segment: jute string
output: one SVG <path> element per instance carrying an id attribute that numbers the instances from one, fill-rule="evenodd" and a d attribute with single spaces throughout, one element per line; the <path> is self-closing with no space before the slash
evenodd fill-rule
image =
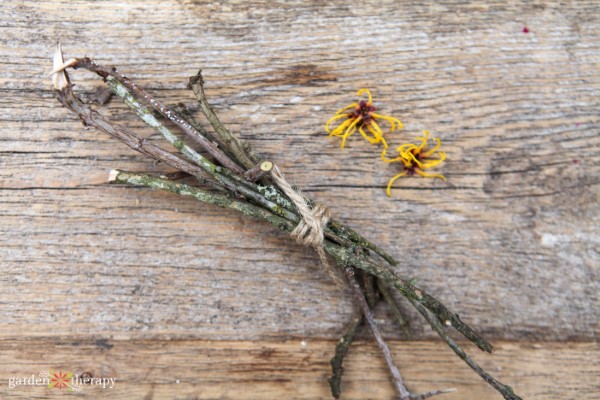
<path id="1" fill-rule="evenodd" d="M 324 230 L 331 217 L 329 209 L 319 203 L 315 203 L 312 210 L 308 205 L 306 200 L 303 195 L 289 184 L 278 167 L 274 164 L 271 174 L 274 181 L 277 185 L 289 198 L 299 211 L 301 219 L 298 224 L 290 234 L 295 239 L 297 243 L 314 248 L 320 259 L 322 267 L 333 280 L 339 285 L 343 285 L 343 280 L 334 267 L 329 262 L 323 246 L 324 236 Z"/>

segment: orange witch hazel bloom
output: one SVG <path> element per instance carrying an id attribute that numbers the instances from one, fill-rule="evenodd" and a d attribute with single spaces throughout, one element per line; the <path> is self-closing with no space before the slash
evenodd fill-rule
<path id="1" fill-rule="evenodd" d="M 383 133 L 375 119 L 383 119 L 388 121 L 391 126 L 390 130 L 393 131 L 397 128 L 402 129 L 403 125 L 398 119 L 391 117 L 382 115 L 375 113 L 376 108 L 372 103 L 372 96 L 369 89 L 364 88 L 357 91 L 357 96 L 361 96 L 365 92 L 368 97 L 368 101 L 361 100 L 357 103 L 353 103 L 339 110 L 332 118 L 328 120 L 325 126 L 325 130 L 329 133 L 329 136 L 337 136 L 342 137 L 341 148 L 345 148 L 346 139 L 357 131 L 368 141 L 372 144 L 382 143 L 387 150 L 388 146 L 387 143 L 383 137 Z M 341 124 L 331 131 L 328 125 L 339 119 L 345 119 Z M 368 133 L 364 130 L 367 129 Z"/>
<path id="2" fill-rule="evenodd" d="M 386 193 L 391 198 L 391 188 L 395 180 L 403 176 L 416 174 L 424 177 L 433 178 L 438 178 L 447 181 L 443 175 L 434 173 L 427 173 L 423 171 L 434 167 L 445 161 L 446 153 L 439 151 L 441 144 L 440 139 L 434 138 L 436 145 L 432 148 L 427 148 L 427 141 L 429 137 L 428 131 L 423 131 L 424 136 L 416 138 L 421 140 L 421 143 L 418 145 L 411 143 L 401 145 L 397 149 L 399 156 L 391 159 L 386 158 L 387 149 L 384 149 L 381 155 L 382 160 L 389 163 L 398 162 L 402 162 L 403 166 L 403 171 L 391 178 L 387 186 Z M 436 156 L 439 158 L 431 158 Z"/>

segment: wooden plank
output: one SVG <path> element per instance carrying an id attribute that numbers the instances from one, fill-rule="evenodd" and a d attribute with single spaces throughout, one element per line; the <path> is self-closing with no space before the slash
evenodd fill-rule
<path id="1" fill-rule="evenodd" d="M 278 399 L 320 399 L 331 398 L 328 391 L 329 361 L 335 342 L 308 338 L 297 338 L 285 341 L 179 341 L 137 340 L 125 341 L 84 337 L 1 340 L 0 346 L 3 356 L 0 362 L 0 396 L 13 399 L 58 398 L 65 395 L 57 389 L 41 386 L 17 385 L 17 378 L 38 376 L 40 370 L 52 370 L 105 379 L 114 378 L 113 387 L 108 379 L 103 384 L 84 385 L 80 398 L 109 399 Z M 502 342 L 493 356 L 478 354 L 474 357 L 503 380 L 512 382 L 513 388 L 526 399 L 600 399 L 600 346 L 596 343 L 524 343 Z M 392 341 L 391 346 L 409 388 L 419 391 L 441 388 L 456 387 L 458 392 L 440 397 L 446 400 L 495 399 L 500 397 L 439 342 L 408 342 Z M 378 399 L 393 398 L 394 392 L 376 345 L 360 341 L 351 351 L 347 360 L 343 390 L 343 399 Z M 8 381 L 14 377 L 15 388 L 8 388 Z"/>
<path id="2" fill-rule="evenodd" d="M 209 97 L 225 123 L 285 169 L 287 176 L 304 191 L 332 208 L 333 213 L 403 260 L 397 271 L 433 293 L 489 338 L 517 340 L 509 367 L 518 372 L 531 340 L 596 342 L 600 331 L 599 179 L 600 175 L 600 6 L 599 2 L 487 3 L 362 2 L 360 8 L 340 1 L 327 4 L 250 1 L 214 4 L 196 1 L 83 1 L 50 0 L 7 2 L 0 9 L 0 126 L 0 339 L 25 335 L 40 346 L 39 337 L 78 334 L 84 339 L 102 335 L 121 341 L 120 346 L 162 345 L 172 338 L 206 344 L 223 339 L 251 346 L 251 340 L 276 341 L 296 337 L 334 341 L 353 310 L 349 293 L 336 289 L 318 269 L 316 256 L 264 224 L 168 194 L 104 184 L 110 168 L 163 172 L 163 168 L 92 130 L 87 130 L 54 100 L 48 76 L 53 45 L 61 38 L 67 57 L 88 55 L 119 68 L 168 103 L 194 103 L 185 86 L 188 77 L 203 68 Z M 379 111 L 401 118 L 406 129 L 386 136 L 395 147 L 427 129 L 442 139 L 448 159 L 441 169 L 449 183 L 419 179 L 399 180 L 389 200 L 383 190 L 396 169 L 379 161 L 379 150 L 353 136 L 343 152 L 323 131 L 324 122 L 340 107 L 354 101 L 356 89 L 371 87 Z M 530 375 L 523 391 L 544 398 L 575 397 L 576 386 L 558 387 L 563 374 L 576 378 L 575 361 L 567 371 L 550 370 L 538 386 Z M 115 101 L 103 110 L 116 121 L 140 130 L 146 129 Z M 74 72 L 77 92 L 89 96 L 100 83 L 91 73 Z M 412 333 L 416 339 L 434 339 L 429 326 L 407 307 Z M 577 344 L 550 344 L 553 357 L 584 359 Z M 399 338 L 387 309 L 381 308 L 377 316 L 386 337 Z M 22 343 L 22 356 L 31 360 L 36 353 Z M 313 367 L 324 369 L 329 352 Z M 368 368 L 360 357 L 352 368 Z M 451 383 L 454 370 L 440 372 Z M 271 382 L 248 389 L 266 391 Z M 465 374 L 466 385 L 478 379 Z M 380 383 L 388 385 L 380 370 Z M 359 372 L 355 390 L 361 389 Z"/>
<path id="3" fill-rule="evenodd" d="M 133 332 L 228 339 L 311 332 L 333 338 L 352 309 L 348 299 L 320 275 L 307 278 L 317 261 L 309 251 L 302 250 L 268 227 L 170 195 L 101 185 L 109 169 L 156 170 L 157 166 L 95 131 L 86 130 L 53 100 L 46 77 L 52 45 L 61 36 L 67 57 L 88 54 L 118 67 L 152 89 L 168 102 L 193 101 L 183 85 L 199 66 L 205 69 L 209 95 L 225 121 L 286 169 L 291 180 L 332 208 L 333 212 L 404 260 L 399 273 L 419 278 L 420 284 L 462 313 L 465 319 L 496 338 L 598 338 L 600 319 L 598 233 L 598 108 L 599 104 L 598 39 L 596 4 L 579 2 L 561 8 L 524 6 L 514 3 L 504 7 L 458 5 L 454 13 L 388 4 L 361 8 L 360 16 L 340 5 L 274 9 L 238 5 L 228 11 L 190 2 L 120 3 L 109 7 L 100 3 L 48 1 L 14 3 L 3 7 L 2 61 L 12 74 L 3 78 L 0 186 L 2 246 L 0 255 L 8 272 L 1 277 L 0 312 L 10 317 L 4 334 L 11 335 L 28 328 L 40 332 L 112 332 L 126 336 Z M 337 108 L 353 100 L 356 88 L 370 86 L 382 111 L 399 116 L 406 124 L 405 132 L 387 136 L 391 143 L 405 141 L 425 127 L 442 137 L 449 158 L 443 169 L 450 183 L 412 179 L 400 180 L 391 200 L 382 191 L 394 169 L 378 161 L 378 151 L 354 137 L 344 152 L 323 134 L 322 124 Z M 120 104 L 111 104 L 110 113 L 117 121 L 142 129 Z M 75 73 L 81 93 L 91 93 L 98 82 L 89 74 Z M 110 304 L 111 310 L 89 319 L 98 304 Z M 37 308 L 40 301 L 54 307 L 52 318 Z M 450 18 L 470 10 L 466 26 Z M 428 336 L 417 318 L 415 336 Z M 370 33 L 362 40 L 356 40 L 368 25 Z M 520 32 L 526 20 L 530 34 Z M 423 23 L 439 15 L 438 23 Z M 57 328 L 55 319 L 68 322 Z"/>

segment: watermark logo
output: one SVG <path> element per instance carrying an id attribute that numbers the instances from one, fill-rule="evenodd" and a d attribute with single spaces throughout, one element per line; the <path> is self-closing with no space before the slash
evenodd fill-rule
<path id="1" fill-rule="evenodd" d="M 78 392 L 82 390 L 82 385 L 72 382 L 73 373 L 69 372 L 65 372 L 59 371 L 60 372 L 46 371 L 40 371 L 39 377 L 49 379 L 48 388 L 55 388 L 61 390 L 65 388 L 70 391 Z"/>
<path id="2" fill-rule="evenodd" d="M 19 386 L 45 386 L 50 388 L 72 392 L 81 392 L 86 387 L 100 387 L 103 389 L 113 389 L 116 383 L 116 378 L 108 377 L 93 377 L 88 374 L 77 375 L 71 372 L 44 370 L 37 375 L 33 374 L 29 376 L 19 377 L 15 376 L 8 378 L 8 385 L 9 389 L 14 389 Z"/>

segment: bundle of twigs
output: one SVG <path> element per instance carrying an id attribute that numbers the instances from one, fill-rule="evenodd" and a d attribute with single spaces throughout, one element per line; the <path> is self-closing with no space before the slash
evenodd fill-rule
<path id="1" fill-rule="evenodd" d="M 288 184 L 280 170 L 271 161 L 262 159 L 252 149 L 224 127 L 208 103 L 204 91 L 201 72 L 190 78 L 188 86 L 195 94 L 201 110 L 215 132 L 207 132 L 189 116 L 168 107 L 113 68 L 104 67 L 85 57 L 64 61 L 59 45 L 54 56 L 53 86 L 60 102 L 79 117 L 85 125 L 97 128 L 139 152 L 195 178 L 201 183 L 201 187 L 185 184 L 166 177 L 113 170 L 108 180 L 113 183 L 129 184 L 165 190 L 239 212 L 248 216 L 263 220 L 283 231 L 290 233 L 298 242 L 315 248 L 328 272 L 340 284 L 346 284 L 350 287 L 359 307 L 336 347 L 332 363 L 331 391 L 334 397 L 339 399 L 343 360 L 361 322 L 366 321 L 384 355 L 400 400 L 422 399 L 453 390 L 438 390 L 422 394 L 412 394 L 406 388 L 392 359 L 391 352 L 382 338 L 372 316 L 371 309 L 381 299 L 389 303 L 400 326 L 407 335 L 406 323 L 390 290 L 397 290 L 421 313 L 450 348 L 487 382 L 508 399 L 520 399 L 510 387 L 499 382 L 478 366 L 446 332 L 447 327 L 452 326 L 483 351 L 492 352 L 492 346 L 438 300 L 397 275 L 392 268 L 399 263 L 378 246 L 338 220 L 331 218 L 327 209 L 303 195 Z M 171 153 L 157 146 L 122 126 L 115 124 L 80 100 L 73 91 L 66 68 L 82 68 L 94 72 L 104 79 L 111 91 L 120 98 L 148 125 L 160 133 L 179 153 Z M 161 117 L 169 120 L 200 147 L 209 157 L 203 155 L 176 135 L 160 121 Z"/>

